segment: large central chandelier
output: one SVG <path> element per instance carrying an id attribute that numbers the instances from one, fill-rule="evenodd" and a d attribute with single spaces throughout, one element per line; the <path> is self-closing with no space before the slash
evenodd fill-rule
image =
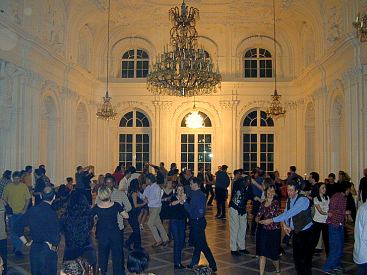
<path id="1" fill-rule="evenodd" d="M 157 58 L 155 63 L 153 63 L 152 68 L 147 77 L 147 85 L 149 90 L 153 93 L 159 95 L 169 95 L 186 97 L 211 94 L 215 92 L 220 88 L 221 78 L 218 67 L 214 68 L 213 62 L 204 49 L 198 48 L 198 34 L 195 27 L 196 22 L 199 18 L 199 12 L 198 8 L 188 7 L 183 0 L 181 8 L 177 7 L 171 8 L 169 12 L 169 18 L 173 25 L 170 31 L 170 41 L 171 51 L 168 47 L 164 47 L 164 51 Z"/>
<path id="2" fill-rule="evenodd" d="M 274 53 L 274 93 L 270 96 L 272 97 L 272 101 L 266 112 L 269 117 L 275 118 L 275 119 L 285 115 L 286 111 L 282 105 L 280 101 L 281 95 L 278 93 L 277 88 L 277 67 L 276 60 L 277 56 L 276 45 L 276 38 L 275 34 L 276 26 L 275 19 L 276 21 L 275 10 L 275 0 L 273 0 L 273 21 L 274 19 L 273 26 L 273 33 Z"/>
<path id="3" fill-rule="evenodd" d="M 96 114 L 97 118 L 107 120 L 112 120 L 116 118 L 117 114 L 114 107 L 111 102 L 111 98 L 108 91 L 109 89 L 109 59 L 110 31 L 110 10 L 111 0 L 109 0 L 108 8 L 108 12 L 107 33 L 107 46 L 106 67 L 106 71 L 107 75 L 106 84 L 106 91 L 105 95 L 102 99 L 102 103 L 98 106 Z"/>

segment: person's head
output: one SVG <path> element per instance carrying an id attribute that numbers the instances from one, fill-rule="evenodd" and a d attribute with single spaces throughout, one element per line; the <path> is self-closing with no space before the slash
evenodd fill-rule
<path id="1" fill-rule="evenodd" d="M 70 185 L 74 184 L 73 183 L 73 178 L 71 177 L 67 177 L 66 179 L 66 183 Z"/>
<path id="2" fill-rule="evenodd" d="M 3 173 L 2 177 L 6 179 L 11 180 L 12 171 L 9 170 L 5 170 Z"/>
<path id="3" fill-rule="evenodd" d="M 128 190 L 129 195 L 130 194 L 139 192 L 139 188 L 140 188 L 138 179 L 133 179 L 130 183 Z"/>
<path id="4" fill-rule="evenodd" d="M 45 168 L 40 167 L 38 170 L 39 171 L 39 175 L 42 176 L 46 174 L 46 172 Z"/>
<path id="5" fill-rule="evenodd" d="M 190 186 L 191 190 L 195 191 L 199 189 L 200 189 L 200 182 L 198 178 L 196 177 L 192 177 L 190 181 Z"/>
<path id="6" fill-rule="evenodd" d="M 28 165 L 25 167 L 25 171 L 28 173 L 32 173 L 32 166 Z"/>
<path id="7" fill-rule="evenodd" d="M 12 175 L 12 179 L 14 183 L 19 183 L 21 178 L 21 172 L 17 171 L 14 171 Z"/>
<path id="8" fill-rule="evenodd" d="M 121 166 L 117 166 L 115 169 L 114 173 L 121 173 Z"/>
<path id="9" fill-rule="evenodd" d="M 45 169 L 45 165 L 44 164 L 40 164 L 42 165 L 39 165 L 39 169 Z"/>
<path id="10" fill-rule="evenodd" d="M 182 184 L 178 184 L 176 188 L 177 190 L 177 194 L 180 195 L 184 194 L 184 188 Z"/>
<path id="11" fill-rule="evenodd" d="M 73 217 L 78 217 L 86 211 L 90 209 L 90 207 L 89 203 L 87 199 L 82 191 L 76 190 L 78 191 L 73 191 L 70 196 L 67 206 L 67 212 L 68 216 Z"/>
<path id="12" fill-rule="evenodd" d="M 334 173 L 330 173 L 328 176 L 329 182 L 331 184 L 335 183 L 336 175 Z"/>
<path id="13" fill-rule="evenodd" d="M 268 186 L 273 185 L 273 180 L 269 177 L 267 177 L 265 178 L 263 183 L 265 188 L 270 187 Z"/>
<path id="14" fill-rule="evenodd" d="M 98 197 L 101 201 L 105 202 L 110 201 L 111 197 L 111 195 L 112 191 L 110 187 L 106 186 L 101 186 L 98 190 Z"/>
<path id="15" fill-rule="evenodd" d="M 156 181 L 156 176 L 154 174 L 148 173 L 146 176 L 146 182 L 149 186 L 150 185 L 156 182 L 157 180 Z"/>
<path id="16" fill-rule="evenodd" d="M 177 169 L 177 164 L 175 163 L 171 163 L 170 166 L 170 170 L 174 170 Z"/>
<path id="17" fill-rule="evenodd" d="M 290 181 L 287 185 L 287 191 L 288 197 L 292 199 L 293 198 L 298 194 L 300 187 L 298 182 L 294 181 Z"/>
<path id="18" fill-rule="evenodd" d="M 164 162 L 160 162 L 159 166 L 160 168 L 164 168 L 165 165 Z"/>
<path id="19" fill-rule="evenodd" d="M 345 176 L 345 172 L 343 171 L 339 171 L 338 174 L 338 181 L 340 182 L 344 181 Z"/>
<path id="20" fill-rule="evenodd" d="M 309 180 L 311 183 L 312 184 L 318 183 L 319 182 L 319 178 L 320 178 L 318 173 L 316 172 L 311 172 L 309 176 Z"/>
<path id="21" fill-rule="evenodd" d="M 265 188 L 265 197 L 268 199 L 273 199 L 276 194 L 276 190 L 275 185 L 271 184 Z"/>
<path id="22" fill-rule="evenodd" d="M 41 198 L 42 200 L 51 204 L 55 198 L 55 193 L 54 189 L 50 186 L 46 186 L 41 193 Z"/>
<path id="23" fill-rule="evenodd" d="M 366 167 L 363 171 L 364 176 L 367 177 L 367 169 Z"/>
<path id="24" fill-rule="evenodd" d="M 191 169 L 187 169 L 185 172 L 186 177 L 189 177 L 187 178 L 192 177 L 192 173 Z"/>
<path id="25" fill-rule="evenodd" d="M 221 168 L 222 171 L 226 172 L 228 168 L 228 166 L 226 165 L 222 165 Z"/>
<path id="26" fill-rule="evenodd" d="M 259 177 L 259 173 L 258 169 L 254 168 L 251 173 L 252 177 L 256 179 Z"/>
<path id="27" fill-rule="evenodd" d="M 115 187 L 116 189 L 116 184 L 117 186 L 115 179 L 112 175 L 108 175 L 104 177 L 104 184 L 110 188 L 111 188 L 111 189 Z"/>
<path id="28" fill-rule="evenodd" d="M 291 173 L 295 173 L 296 171 L 296 166 L 290 166 L 289 170 Z"/>
<path id="29" fill-rule="evenodd" d="M 100 174 L 97 179 L 97 183 L 100 185 L 104 184 L 104 180 L 105 176 L 102 174 Z"/>
<path id="30" fill-rule="evenodd" d="M 240 170 L 237 170 L 237 169 L 233 171 L 234 179 L 234 180 L 238 180 L 239 179 L 241 175 Z"/>
<path id="31" fill-rule="evenodd" d="M 145 252 L 142 250 L 136 250 L 129 253 L 127 261 L 127 268 L 130 273 L 140 274 L 141 273 L 145 271 L 148 267 L 149 259 L 149 255 Z"/>
<path id="32" fill-rule="evenodd" d="M 351 188 L 351 182 L 347 181 L 344 181 L 340 182 L 337 186 L 337 191 L 341 193 L 345 194 L 345 196 L 348 196 Z"/>
<path id="33" fill-rule="evenodd" d="M 324 197 L 326 194 L 326 184 L 324 183 L 322 183 L 318 185 L 319 196 L 322 197 Z"/>
<path id="34" fill-rule="evenodd" d="M 68 196 L 69 192 L 65 184 L 61 184 L 58 189 L 57 192 L 58 197 L 64 198 Z"/>
<path id="35" fill-rule="evenodd" d="M 77 166 L 76 170 L 78 174 L 79 173 L 83 171 L 83 167 L 81 166 Z"/>
<path id="36" fill-rule="evenodd" d="M 274 177 L 275 179 L 279 179 L 280 178 L 280 174 L 279 171 L 274 171 Z"/>

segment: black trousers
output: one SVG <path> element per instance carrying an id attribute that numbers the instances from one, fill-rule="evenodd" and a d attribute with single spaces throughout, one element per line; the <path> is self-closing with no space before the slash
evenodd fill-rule
<path id="1" fill-rule="evenodd" d="M 329 252 L 329 241 L 328 224 L 326 223 L 322 223 L 314 222 L 313 227 L 313 233 L 314 241 L 313 245 L 314 249 L 315 249 L 318 243 L 320 236 L 321 231 L 322 233 L 322 237 L 325 248 L 326 256 L 328 256 Z"/>
<path id="2" fill-rule="evenodd" d="M 201 252 L 203 252 L 211 268 L 216 268 L 216 263 L 212 253 L 207 243 L 205 234 L 206 222 L 205 218 L 200 218 L 202 219 L 192 219 L 191 222 L 191 227 L 192 233 L 194 240 L 194 250 L 191 265 L 194 266 L 198 264 L 200 260 L 200 256 Z"/>
<path id="3" fill-rule="evenodd" d="M 293 255 L 295 267 L 297 275 L 312 275 L 312 258 L 314 249 L 313 246 L 313 225 L 309 229 L 293 234 Z"/>
<path id="4" fill-rule="evenodd" d="M 3 267 L 4 269 L 3 274 L 7 275 L 7 239 L 2 239 L 4 240 L 0 240 L 0 255 L 3 261 Z"/>
<path id="5" fill-rule="evenodd" d="M 108 261 L 110 252 L 111 250 L 112 257 L 113 275 L 125 275 L 125 272 L 123 256 L 123 245 L 122 241 L 121 232 L 115 232 L 117 233 L 112 233 L 108 236 L 107 236 L 102 240 L 98 240 L 98 265 L 102 272 L 102 274 L 107 274 Z"/>
<path id="6" fill-rule="evenodd" d="M 225 205 L 226 198 L 227 194 L 227 191 L 224 189 L 220 188 L 216 188 L 215 190 L 215 194 L 217 203 L 217 216 L 226 216 Z"/>
<path id="7" fill-rule="evenodd" d="M 30 251 L 30 257 L 31 271 L 32 275 L 56 275 L 57 273 L 57 252 L 50 250 L 47 244 L 45 243 L 32 243 Z"/>

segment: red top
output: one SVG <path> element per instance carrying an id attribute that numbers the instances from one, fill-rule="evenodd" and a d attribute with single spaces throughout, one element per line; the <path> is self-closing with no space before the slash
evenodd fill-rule
<path id="1" fill-rule="evenodd" d="M 118 173 L 113 173 L 112 175 L 115 179 L 115 181 L 118 185 L 119 183 L 124 176 L 124 173 L 120 172 Z"/>
<path id="2" fill-rule="evenodd" d="M 265 202 L 267 201 L 262 202 L 258 213 L 257 216 L 261 220 L 270 219 L 275 217 L 279 215 L 280 213 L 279 203 L 278 201 L 273 199 L 270 205 L 269 206 L 265 206 Z M 267 230 L 271 230 L 280 229 L 280 223 L 272 223 L 268 225 L 263 225 L 263 228 Z"/>
<path id="3" fill-rule="evenodd" d="M 347 201 L 347 197 L 345 195 L 345 194 L 338 192 L 340 193 L 336 193 L 331 197 L 329 207 L 329 214 L 326 223 L 334 225 L 340 225 L 344 224 Z"/>

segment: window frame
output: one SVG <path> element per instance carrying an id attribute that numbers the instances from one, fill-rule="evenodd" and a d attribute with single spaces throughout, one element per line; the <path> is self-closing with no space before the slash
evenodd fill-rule
<path id="1" fill-rule="evenodd" d="M 245 169 L 244 150 L 244 135 L 247 134 L 252 135 L 256 135 L 256 166 L 261 167 L 265 165 L 267 169 L 269 163 L 272 163 L 273 167 L 272 171 L 263 170 L 266 172 L 271 172 L 275 171 L 276 160 L 275 157 L 275 140 L 276 136 L 274 120 L 271 119 L 273 125 L 265 126 L 261 126 L 261 118 L 262 120 L 261 113 L 265 114 L 267 113 L 260 109 L 255 109 L 257 110 L 252 110 L 246 113 L 246 115 L 241 122 L 241 138 L 240 136 L 241 144 L 241 164 L 243 169 Z M 256 116 L 257 122 L 256 126 L 244 126 L 244 123 L 247 117 L 254 112 L 256 112 Z M 262 135 L 272 135 L 273 142 L 266 141 L 264 144 L 261 140 Z M 261 157 L 265 152 L 266 158 L 265 162 L 261 161 Z M 268 152 L 268 145 L 272 145 L 272 152 Z M 268 161 L 268 154 L 272 154 L 272 161 Z M 262 152 L 262 145 L 265 145 L 266 150 Z M 250 171 L 251 169 L 251 156 L 249 161 L 250 165 Z M 253 153 L 251 149 L 249 153 Z M 268 138 L 268 136 L 265 137 Z"/>
<path id="2" fill-rule="evenodd" d="M 121 54 L 120 67 L 120 77 L 123 79 L 137 79 L 146 78 L 149 73 L 149 64 L 150 60 L 148 51 L 142 48 L 135 48 L 127 50 L 125 52 Z M 124 66 L 124 62 L 130 62 L 126 64 L 131 64 L 132 64 L 132 68 L 129 68 L 129 65 L 125 69 Z M 127 70 L 127 72 L 131 71 L 133 72 L 132 76 L 128 72 L 126 77 L 124 77 L 124 70 Z M 139 59 L 138 52 L 141 51 L 143 57 Z M 133 57 L 131 58 L 128 57 L 126 58 L 123 57 L 127 54 Z M 142 63 L 141 64 L 142 68 L 138 68 L 138 64 Z M 141 70 L 141 76 L 138 75 Z M 129 54 L 133 51 L 133 55 Z M 144 53 L 146 56 L 148 57 L 144 57 Z M 143 72 L 146 71 L 146 73 Z"/>
<path id="3" fill-rule="evenodd" d="M 243 52 L 242 59 L 242 77 L 245 79 L 270 79 L 274 78 L 274 58 L 271 52 L 265 48 L 259 47 L 253 47 L 247 49 Z M 267 56 L 261 57 L 260 51 L 265 50 L 264 54 L 269 53 L 271 57 L 265 57 Z M 246 57 L 246 56 L 249 52 L 253 52 L 253 50 L 256 50 L 255 57 L 253 56 Z M 271 63 L 271 68 L 270 68 L 265 65 L 265 67 L 261 66 L 262 62 L 265 62 L 265 64 L 270 61 Z M 246 66 L 246 62 L 250 62 L 251 66 L 249 67 Z M 246 77 L 246 74 L 249 69 L 250 71 L 250 75 Z M 262 70 L 264 71 L 265 75 L 266 76 L 261 76 Z M 256 72 L 256 76 L 252 76 L 252 72 Z M 270 69 L 271 74 L 272 75 L 268 76 L 268 73 Z M 252 67 L 252 63 L 253 64 L 255 64 L 255 67 Z"/>
<path id="4" fill-rule="evenodd" d="M 137 162 L 143 162 L 142 168 L 144 165 L 145 160 L 137 161 L 137 154 L 145 154 L 144 145 L 143 147 L 144 142 L 137 142 L 138 135 L 148 135 L 149 141 L 148 140 L 149 145 L 149 149 L 148 154 L 150 162 L 152 158 L 152 125 L 149 116 L 144 112 L 138 109 L 133 109 L 135 110 L 126 111 L 119 121 L 121 121 L 127 113 L 133 112 L 133 119 L 132 117 L 133 122 L 132 126 L 121 127 L 119 122 L 119 129 L 117 134 L 118 144 L 118 164 L 122 163 L 127 161 L 121 161 L 120 154 L 121 154 L 120 147 L 121 142 L 120 141 L 120 134 L 128 135 L 132 135 L 132 159 L 131 161 L 133 166 L 136 167 L 138 172 L 142 171 L 136 166 Z M 149 126 L 143 127 L 136 126 L 137 122 L 137 112 L 142 113 L 148 121 Z M 138 144 L 142 146 L 142 150 L 138 152 Z"/>

